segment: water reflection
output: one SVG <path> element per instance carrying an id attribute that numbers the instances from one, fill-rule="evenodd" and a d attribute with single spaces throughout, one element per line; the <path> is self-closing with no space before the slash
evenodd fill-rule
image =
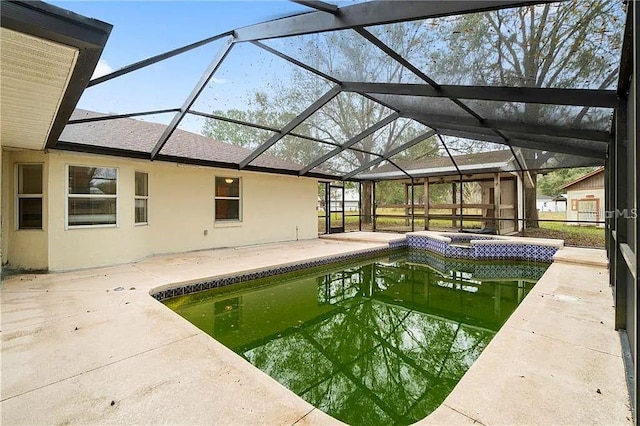
<path id="1" fill-rule="evenodd" d="M 291 278 L 282 276 L 270 284 L 229 293 L 229 289 L 214 291 L 203 296 L 187 296 L 167 303 L 183 316 L 312 404 L 335 417 L 350 424 L 406 424 L 421 419 L 437 408 L 486 346 L 496 332 L 534 284 L 534 279 L 486 279 L 487 265 L 481 268 L 484 277 L 475 276 L 475 265 L 465 264 L 465 268 L 438 270 L 426 265 L 409 263 L 406 255 L 400 259 L 381 259 L 342 269 Z M 509 269 L 505 264 L 495 264 L 494 270 L 503 273 Z M 543 273 L 546 265 L 528 264 Z M 511 263 L 520 272 L 528 265 Z"/>

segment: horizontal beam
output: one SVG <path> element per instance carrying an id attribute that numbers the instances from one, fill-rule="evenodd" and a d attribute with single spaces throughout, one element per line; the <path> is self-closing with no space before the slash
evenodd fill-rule
<path id="1" fill-rule="evenodd" d="M 399 113 L 393 113 L 356 135 L 340 146 L 314 161 L 302 169 L 298 174 L 303 175 L 318 166 L 325 162 L 369 136 L 381 129 L 399 117 Z"/>
<path id="2" fill-rule="evenodd" d="M 435 114 L 423 114 L 403 111 L 402 117 L 410 118 L 430 123 L 437 127 L 462 126 L 469 128 L 476 128 L 480 131 L 485 132 L 487 127 L 508 132 L 513 132 L 526 135 L 533 138 L 539 135 L 543 135 L 561 138 L 579 139 L 589 141 L 608 143 L 612 141 L 612 135 L 608 132 L 599 130 L 583 129 L 577 129 L 553 125 L 529 124 L 513 121 L 484 119 L 485 127 L 480 126 L 476 119 L 469 117 L 463 117 Z"/>
<path id="3" fill-rule="evenodd" d="M 318 99 L 310 106 L 293 119 L 282 128 L 279 133 L 273 136 L 259 147 L 254 150 L 250 155 L 240 162 L 240 169 L 243 169 L 259 156 L 285 136 L 335 97 L 341 92 L 341 86 L 336 85 Z"/>
<path id="4" fill-rule="evenodd" d="M 324 12 L 329 13 L 335 15 L 337 14 L 339 9 L 336 5 L 316 0 L 292 0 L 293 3 L 295 3 Z"/>
<path id="5" fill-rule="evenodd" d="M 531 140 L 517 139 L 509 139 L 509 145 L 528 149 L 545 151 L 599 159 L 605 160 L 607 156 L 607 151 L 581 149 L 577 147 Z M 498 144 L 507 145 L 504 139 L 494 134 L 482 134 L 439 128 L 435 128 L 438 134 L 469 139 L 496 143 Z"/>
<path id="6" fill-rule="evenodd" d="M 461 1 L 419 1 L 404 1 L 400 4 L 396 1 L 373 1 L 340 8 L 337 16 L 321 11 L 307 13 L 274 20 L 244 27 L 236 30 L 235 34 L 238 41 L 249 41 L 339 30 L 361 26 L 368 26 L 423 19 L 489 11 L 552 2 L 548 0 L 538 0 L 512 1 L 497 0 L 475 1 L 471 0 Z"/>
<path id="7" fill-rule="evenodd" d="M 79 119 L 69 120 L 67 124 L 69 125 L 103 121 L 141 116 L 153 115 L 160 114 L 180 112 L 180 108 L 175 108 L 171 109 L 156 110 L 140 112 L 122 114 L 110 115 L 104 115 L 95 117 L 91 117 Z"/>
<path id="8" fill-rule="evenodd" d="M 233 34 L 233 32 L 225 32 L 199 41 L 170 51 L 165 52 L 126 66 L 103 76 L 94 79 L 90 81 L 87 87 L 89 87 L 108 81 L 112 79 L 129 73 L 154 64 L 202 46 Z"/>
<path id="9" fill-rule="evenodd" d="M 527 87 L 477 86 L 442 85 L 437 88 L 424 84 L 384 83 L 350 82 L 343 82 L 343 91 L 352 92 L 374 94 L 403 95 L 422 97 L 441 97 L 455 99 L 464 99 L 543 104 L 581 106 L 615 108 L 618 103 L 616 91 L 612 90 L 586 89 L 547 88 Z"/>

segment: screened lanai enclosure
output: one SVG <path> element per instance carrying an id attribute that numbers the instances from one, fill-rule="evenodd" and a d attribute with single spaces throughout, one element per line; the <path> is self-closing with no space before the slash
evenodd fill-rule
<path id="1" fill-rule="evenodd" d="M 535 201 L 537 176 L 558 168 L 595 167 L 605 165 L 617 95 L 613 89 L 617 84 L 626 6 L 617 0 L 588 2 L 427 2 L 371 2 L 340 7 L 320 2 L 296 2 L 305 13 L 231 31 L 144 60 L 91 81 L 79 105 L 90 109 L 97 99 L 121 114 L 98 115 L 75 113 L 57 147 L 86 150 L 85 127 L 96 121 L 116 121 L 131 117 L 167 125 L 144 132 L 135 146 L 96 139 L 94 149 L 113 154 L 319 178 L 334 185 L 319 190 L 319 233 L 348 230 L 491 229 L 508 233 L 539 222 Z M 188 94 L 172 90 L 138 102 L 140 111 L 120 111 L 115 93 L 124 93 L 127 87 L 145 88 L 145 74 L 162 75 L 169 81 L 183 69 L 182 63 L 198 64 L 206 71 Z M 233 152 L 184 145 L 183 131 L 193 132 L 247 149 Z M 357 182 L 358 212 L 322 208 L 324 204 L 345 206 L 335 182 Z M 486 183 L 497 173 L 508 173 L 501 192 L 494 183 L 491 195 Z M 404 187 L 405 199 L 389 200 L 388 187 Z M 581 220 L 586 224 L 604 224 L 603 216 Z M 485 162 L 484 174 L 473 173 L 473 165 Z M 450 183 L 448 194 L 443 194 L 443 179 Z M 398 180 L 397 184 L 378 185 L 374 182 Z M 479 196 L 477 185 L 486 186 Z"/>
<path id="2" fill-rule="evenodd" d="M 636 366 L 637 236 L 638 163 L 636 110 L 637 12 L 636 3 L 616 0 L 573 1 L 396 1 L 333 3 L 317 1 L 294 1 L 299 13 L 222 33 L 145 59 L 91 80 L 78 105 L 89 111 L 97 99 L 110 105 L 109 113 L 77 110 L 59 140 L 49 140 L 47 148 L 318 178 L 320 183 L 319 199 L 320 233 L 353 229 L 372 230 L 469 229 L 479 232 L 517 233 L 538 221 L 535 199 L 538 176 L 561 168 L 605 167 L 606 215 L 592 222 L 605 223 L 612 284 L 616 299 L 616 327 L 622 330 Z M 86 138 L 99 122 L 115 123 L 130 118 L 158 124 L 138 133 L 136 145 L 124 145 L 116 138 Z M 183 93 L 170 87 L 199 66 L 202 70 Z M 129 93 L 138 110 L 119 110 L 121 93 Z M 166 78 L 166 88 L 149 87 L 145 75 Z M 345 209 L 348 193 L 355 194 L 356 209 Z M 198 141 L 185 142 L 185 132 L 200 134 Z M 156 96 L 135 98 L 138 90 L 147 90 Z"/>

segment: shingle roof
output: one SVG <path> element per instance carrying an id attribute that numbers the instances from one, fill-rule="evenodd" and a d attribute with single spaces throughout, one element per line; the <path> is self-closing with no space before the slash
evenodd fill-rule
<path id="1" fill-rule="evenodd" d="M 150 153 L 156 143 L 167 126 L 162 124 L 138 120 L 130 118 L 119 118 L 109 120 L 72 124 L 67 124 L 59 139 L 62 142 Z M 208 137 L 183 130 L 177 128 L 159 153 L 164 155 L 210 161 L 222 163 L 237 164 L 250 154 L 251 150 L 227 143 L 216 141 Z M 289 170 L 298 170 L 303 169 L 301 165 L 272 156 L 264 153 L 250 164 L 257 166 Z M 105 114 L 80 109 L 76 109 L 72 115 L 70 120 L 105 116 Z"/>
<path id="2" fill-rule="evenodd" d="M 456 163 L 461 169 L 476 166 L 474 169 L 482 170 L 484 168 L 494 170 L 497 164 L 509 162 L 513 157 L 509 149 L 453 156 Z M 449 156 L 442 156 L 440 157 L 425 157 L 414 160 L 401 160 L 393 161 L 407 172 L 421 170 L 420 176 L 429 174 L 429 170 L 436 171 L 441 174 L 446 170 L 450 169 L 455 175 L 457 172 Z M 357 176 L 364 178 L 371 176 L 382 174 L 396 173 L 399 175 L 404 175 L 396 167 L 391 164 L 385 164 Z"/>

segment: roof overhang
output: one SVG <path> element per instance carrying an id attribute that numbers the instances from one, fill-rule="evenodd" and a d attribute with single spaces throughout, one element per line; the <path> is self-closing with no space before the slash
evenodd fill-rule
<path id="1" fill-rule="evenodd" d="M 112 29 L 110 24 L 88 18 L 42 2 L 30 1 L 4 1 L 0 10 L 1 21 L 0 40 L 0 67 L 2 123 L 0 137 L 0 146 L 41 150 L 54 146 L 89 81 Z"/>

